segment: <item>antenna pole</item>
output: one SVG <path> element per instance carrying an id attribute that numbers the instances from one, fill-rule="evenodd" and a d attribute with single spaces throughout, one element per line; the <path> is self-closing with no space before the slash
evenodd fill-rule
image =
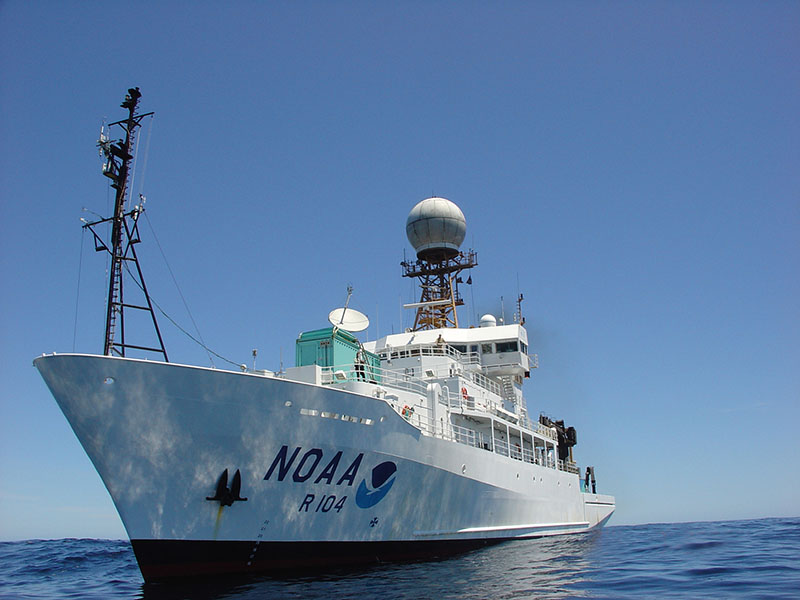
<path id="1" fill-rule="evenodd" d="M 102 173 L 111 180 L 111 186 L 115 191 L 114 216 L 83 225 L 94 234 L 96 249 L 108 251 L 111 256 L 106 315 L 104 354 L 110 356 L 116 354 L 124 357 L 127 348 L 160 353 L 168 361 L 163 341 L 134 247 L 139 242 L 138 229 L 138 218 L 144 209 L 142 203 L 126 213 L 125 208 L 128 198 L 128 182 L 130 174 L 130 162 L 134 157 L 136 131 L 141 125 L 142 120 L 154 113 L 136 114 L 141 94 L 138 87 L 129 89 L 124 101 L 120 106 L 128 110 L 128 117 L 109 126 L 120 126 L 125 134 L 124 139 L 112 143 L 102 130 L 98 145 L 105 160 Z M 143 310 L 150 313 L 159 346 L 155 348 L 133 345 L 126 342 L 124 308 Z M 146 307 L 125 303 L 123 291 L 123 271 L 127 270 L 126 261 L 133 262 L 138 276 L 137 284 L 145 297 Z M 93 226 L 111 223 L 110 248 L 95 231 Z"/>

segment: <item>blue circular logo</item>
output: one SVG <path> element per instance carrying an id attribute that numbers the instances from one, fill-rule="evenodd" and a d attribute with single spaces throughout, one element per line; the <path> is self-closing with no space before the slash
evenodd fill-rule
<path id="1" fill-rule="evenodd" d="M 355 499 L 357 506 L 363 509 L 369 508 L 381 501 L 391 488 L 395 480 L 395 474 L 397 470 L 396 464 L 390 461 L 386 461 L 373 468 L 371 476 L 371 485 L 368 485 L 366 478 L 361 481 L 356 492 Z"/>

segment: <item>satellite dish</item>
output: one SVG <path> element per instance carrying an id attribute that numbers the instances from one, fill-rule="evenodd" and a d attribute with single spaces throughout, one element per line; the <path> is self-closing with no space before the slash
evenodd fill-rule
<path id="1" fill-rule="evenodd" d="M 333 326 L 352 332 L 357 332 L 365 330 L 369 325 L 369 320 L 367 316 L 357 310 L 345 307 L 346 308 L 337 308 L 330 312 L 328 319 Z"/>

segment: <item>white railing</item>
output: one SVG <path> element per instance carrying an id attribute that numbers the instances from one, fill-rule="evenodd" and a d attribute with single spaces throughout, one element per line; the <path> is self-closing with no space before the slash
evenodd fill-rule
<path id="1" fill-rule="evenodd" d="M 480 373 L 476 372 L 466 372 L 462 375 L 469 379 L 479 386 L 490 392 L 502 397 L 502 389 L 499 384 Z"/>
<path id="2" fill-rule="evenodd" d="M 539 464 L 536 458 L 532 449 L 527 447 L 522 449 L 522 460 L 529 463 L 534 464 Z"/>
<path id="3" fill-rule="evenodd" d="M 382 360 L 399 359 L 420 356 L 447 356 L 462 364 L 479 364 L 480 358 L 478 353 L 470 352 L 463 353 L 447 344 L 414 344 L 412 345 L 400 346 L 382 350 L 378 353 Z"/>
<path id="4" fill-rule="evenodd" d="M 534 431 L 540 435 L 555 441 L 557 440 L 557 436 L 556 432 L 552 429 L 545 426 L 538 422 L 535 425 Z"/>
<path id="5" fill-rule="evenodd" d="M 363 365 L 363 370 L 356 369 L 352 364 L 321 367 L 321 384 L 326 385 L 336 384 L 351 381 L 372 382 L 387 387 L 401 389 L 424 395 L 427 393 L 427 384 L 422 380 L 406 373 L 367 365 Z"/>
<path id="6" fill-rule="evenodd" d="M 456 425 L 451 425 L 453 436 L 453 440 L 459 443 L 478 448 L 485 448 L 483 433 L 468 428 Z"/>
<path id="7" fill-rule="evenodd" d="M 509 456 L 510 455 L 509 451 L 509 447 L 508 443 L 502 440 L 494 440 L 494 448 L 495 453 L 505 456 Z"/>
<path id="8" fill-rule="evenodd" d="M 387 399 L 388 403 L 411 424 L 427 435 L 439 437 L 447 437 L 442 435 L 441 427 L 437 433 L 437 425 L 431 416 L 429 408 L 416 405 L 414 406 L 403 404 L 399 401 Z"/>
<path id="9" fill-rule="evenodd" d="M 535 452 L 528 448 L 521 448 L 517 445 L 510 445 L 504 440 L 493 439 L 476 430 L 448 423 L 433 421 L 430 407 L 407 404 L 397 399 L 384 397 L 384 401 L 391 405 L 395 411 L 424 434 L 449 440 L 462 444 L 491 451 L 510 458 L 572 473 L 579 473 L 577 466 L 572 462 L 557 460 L 545 454 L 543 449 L 537 447 Z M 373 382 L 383 387 L 402 389 L 427 398 L 427 382 L 406 373 L 365 365 L 363 371 L 356 370 L 352 364 L 322 368 L 321 381 L 324 386 L 351 381 Z M 475 399 L 471 396 L 464 400 L 459 392 L 450 392 L 445 385 L 443 389 L 450 408 L 475 408 Z M 556 441 L 557 437 L 553 430 L 537 423 L 533 429 L 540 436 Z M 490 400 L 477 402 L 490 410 L 500 405 Z"/>
<path id="10" fill-rule="evenodd" d="M 564 471 L 572 473 L 579 474 L 579 469 L 574 462 L 558 460 L 558 470 Z"/>

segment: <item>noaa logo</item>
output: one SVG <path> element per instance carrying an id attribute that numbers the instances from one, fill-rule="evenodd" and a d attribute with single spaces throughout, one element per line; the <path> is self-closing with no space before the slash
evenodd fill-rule
<path id="1" fill-rule="evenodd" d="M 356 491 L 355 500 L 357 506 L 363 509 L 369 508 L 381 501 L 391 488 L 395 480 L 395 474 L 397 470 L 395 463 L 388 461 L 380 464 L 373 468 L 371 478 L 371 486 L 368 485 L 366 478 L 361 481 Z"/>

